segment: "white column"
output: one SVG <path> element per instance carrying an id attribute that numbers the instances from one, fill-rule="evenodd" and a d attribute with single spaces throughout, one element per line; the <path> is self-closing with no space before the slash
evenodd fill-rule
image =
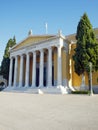
<path id="1" fill-rule="evenodd" d="M 26 69 L 25 82 L 25 87 L 29 87 L 29 66 L 30 68 L 29 64 L 30 62 L 29 53 L 27 53 L 26 58 Z"/>
<path id="2" fill-rule="evenodd" d="M 40 50 L 40 67 L 39 80 L 39 87 L 43 87 L 43 75 L 44 65 L 43 67 L 44 63 L 44 51 L 42 50 Z"/>
<path id="3" fill-rule="evenodd" d="M 15 61 L 14 74 L 14 87 L 16 87 L 17 83 L 17 73 L 18 69 L 17 71 L 18 67 L 18 56 L 15 57 Z"/>
<path id="4" fill-rule="evenodd" d="M 62 85 L 62 62 L 61 55 L 62 57 L 61 52 L 61 46 L 58 46 L 57 49 L 58 49 L 57 54 L 58 55 L 57 58 L 57 65 L 58 63 L 57 70 L 57 85 L 60 86 Z"/>
<path id="5" fill-rule="evenodd" d="M 32 87 L 35 87 L 36 85 L 36 52 L 34 50 L 33 54 L 33 58 L 32 69 Z"/>
<path id="6" fill-rule="evenodd" d="M 72 60 L 70 56 L 69 58 L 69 71 L 70 77 L 69 82 L 69 86 L 72 87 Z M 69 56 L 71 53 L 71 45 L 73 44 L 69 44 Z"/>
<path id="7" fill-rule="evenodd" d="M 47 56 L 46 69 L 46 86 L 48 86 L 48 53 L 47 51 Z"/>
<path id="8" fill-rule="evenodd" d="M 50 87 L 52 86 L 52 49 L 51 46 L 48 50 L 48 75 L 47 86 Z"/>
<path id="9" fill-rule="evenodd" d="M 22 87 L 23 83 L 23 57 L 24 59 L 23 55 L 21 55 L 20 60 L 20 69 L 19 82 L 19 87 Z"/>
<path id="10" fill-rule="evenodd" d="M 9 87 L 13 86 L 12 85 L 12 75 L 13 63 L 13 58 L 11 58 L 10 60 L 10 64 L 9 77 Z"/>

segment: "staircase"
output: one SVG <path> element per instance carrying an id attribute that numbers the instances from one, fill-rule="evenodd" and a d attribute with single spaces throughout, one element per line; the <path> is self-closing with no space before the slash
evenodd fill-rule
<path id="1" fill-rule="evenodd" d="M 3 90 L 5 92 L 15 92 L 26 93 L 39 94 L 67 94 L 71 93 L 71 91 L 68 87 L 58 86 L 60 87 L 55 87 L 51 86 L 53 87 L 33 87 L 35 88 L 29 87 L 8 87 Z"/>

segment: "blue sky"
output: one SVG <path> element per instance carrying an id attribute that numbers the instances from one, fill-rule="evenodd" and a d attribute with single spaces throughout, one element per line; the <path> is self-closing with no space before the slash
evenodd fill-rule
<path id="1" fill-rule="evenodd" d="M 17 42 L 21 41 L 23 39 L 28 36 L 27 35 L 29 30 L 32 29 L 34 35 L 35 34 L 45 34 L 45 24 L 47 21 L 48 25 L 48 34 L 56 34 L 59 29 L 61 29 L 64 35 L 68 35 L 76 32 L 78 22 L 85 11 L 87 13 L 93 27 L 94 28 L 98 27 L 98 14 L 97 16 L 98 10 L 98 0 L 0 0 L 0 62 L 1 62 L 3 55 L 4 51 L 7 41 L 15 35 L 16 37 Z"/>

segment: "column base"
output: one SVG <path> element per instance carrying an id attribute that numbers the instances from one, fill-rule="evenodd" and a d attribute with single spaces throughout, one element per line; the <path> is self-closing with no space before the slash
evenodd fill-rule
<path id="1" fill-rule="evenodd" d="M 17 87 L 21 88 L 24 86 L 20 85 Z"/>
<path id="2" fill-rule="evenodd" d="M 39 88 L 43 88 L 45 86 L 41 85 L 39 86 L 37 87 Z"/>
<path id="3" fill-rule="evenodd" d="M 59 89 L 63 87 L 62 85 L 57 85 L 58 90 Z"/>
<path id="4" fill-rule="evenodd" d="M 52 87 L 52 83 L 50 81 L 47 85 L 47 88 L 51 88 Z"/>
<path id="5" fill-rule="evenodd" d="M 13 88 L 16 88 L 18 86 L 13 86 Z"/>
<path id="6" fill-rule="evenodd" d="M 6 88 L 12 88 L 14 86 L 9 86 Z"/>
<path id="7" fill-rule="evenodd" d="M 54 87 L 51 85 L 52 86 L 49 85 L 45 87 L 50 88 Z"/>
<path id="8" fill-rule="evenodd" d="M 35 87 L 37 86 L 33 85 L 29 88 L 37 88 Z"/>
<path id="9" fill-rule="evenodd" d="M 29 85 L 25 85 L 24 88 L 29 88 Z"/>
<path id="10" fill-rule="evenodd" d="M 20 88 L 23 87 L 23 83 L 21 83 L 23 82 L 19 83 L 18 87 Z"/>

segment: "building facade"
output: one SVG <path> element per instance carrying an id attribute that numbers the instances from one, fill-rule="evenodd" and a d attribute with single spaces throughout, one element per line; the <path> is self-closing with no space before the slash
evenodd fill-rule
<path id="1" fill-rule="evenodd" d="M 74 87 L 79 87 L 81 84 L 82 79 L 80 75 L 79 77 L 74 71 L 74 63 L 72 59 L 72 55 L 74 54 L 75 43 L 76 45 L 75 35 L 71 35 L 66 37 L 62 35 L 61 31 L 59 31 L 57 35 L 33 35 L 31 31 L 30 30 L 28 37 L 19 43 L 14 46 L 14 47 L 10 49 L 10 62 L 9 81 L 9 88 L 18 89 L 24 89 L 28 88 L 32 89 L 32 91 L 35 89 L 45 90 L 45 89 L 49 91 L 50 90 L 54 91 L 54 90 L 58 91 L 58 90 L 62 93 L 69 93 L 70 91 L 74 91 Z M 98 85 L 97 81 L 93 81 L 93 85 Z M 87 85 L 87 78 L 86 76 L 85 85 Z M 97 78 L 98 77 L 98 73 L 96 72 L 95 74 Z"/>
<path id="2" fill-rule="evenodd" d="M 88 88 L 88 77 L 87 73 L 85 73 L 85 77 L 84 78 L 85 78 L 83 82 L 83 77 L 81 76 L 83 75 L 79 76 L 75 73 L 74 64 L 74 62 L 72 58 L 73 54 L 74 54 L 74 50 L 76 47 L 76 41 L 77 43 L 75 36 L 76 38 L 76 34 L 71 34 L 73 35 L 66 36 L 66 38 L 69 42 L 69 52 L 70 50 L 69 55 L 69 60 L 70 74 L 69 79 L 70 85 L 71 85 L 76 88 L 79 89 L 83 84 L 84 81 L 84 86 L 85 86 L 87 90 Z M 92 74 L 92 82 L 93 88 L 98 88 L 98 71 L 94 72 Z M 97 42 L 98 42 L 98 28 L 95 28 L 94 30 Z"/>

